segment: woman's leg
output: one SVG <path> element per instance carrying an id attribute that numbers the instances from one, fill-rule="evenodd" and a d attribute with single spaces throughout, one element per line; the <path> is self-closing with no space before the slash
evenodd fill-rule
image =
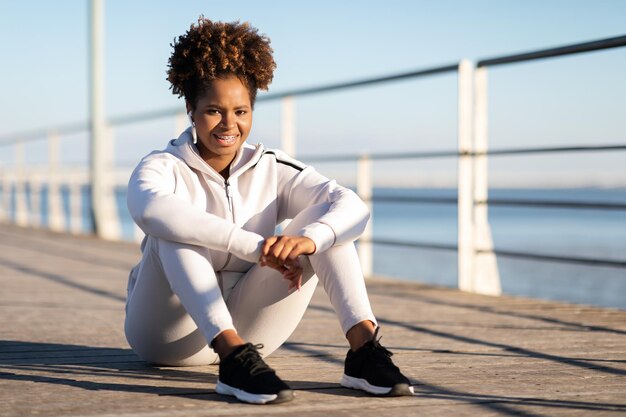
<path id="1" fill-rule="evenodd" d="M 323 253 L 310 256 L 309 260 L 316 274 L 320 280 L 340 321 L 340 325 L 345 336 L 357 324 L 367 321 L 376 326 L 377 322 L 371 308 L 362 271 L 355 246 L 351 243 L 332 247 Z"/>
<path id="2" fill-rule="evenodd" d="M 144 257 L 137 272 L 137 279 L 129 294 L 125 327 L 127 338 L 133 349 L 145 360 L 161 364 L 179 366 L 218 363 L 218 355 L 207 345 L 230 331 L 234 333 L 234 327 L 216 278 L 209 251 L 199 247 L 150 238 L 150 242 L 144 249 Z M 254 347 L 248 344 L 243 344 L 221 359 L 216 390 L 219 394 L 233 395 L 243 401 L 253 403 L 283 402 L 293 399 L 293 391 L 263 361 Z"/>
<path id="3" fill-rule="evenodd" d="M 264 345 L 263 353 L 268 355 L 281 345 L 292 333 L 301 319 L 311 299 L 319 277 L 339 318 L 345 335 L 357 323 L 368 320 L 375 323 L 367 295 L 359 262 L 353 243 L 335 246 L 322 253 L 308 257 L 304 263 L 303 285 L 300 291 L 287 292 L 288 282 L 276 271 L 268 267 L 253 266 L 234 288 L 228 300 L 224 303 L 210 260 L 210 253 L 206 248 L 149 238 L 135 287 L 129 297 L 125 328 L 129 344 L 146 361 L 179 366 L 218 362 L 217 354 L 206 345 L 223 330 L 235 329 L 244 340 Z M 320 204 L 309 208 L 298 215 L 285 230 L 284 234 L 295 234 L 305 225 L 313 222 L 328 210 L 328 204 Z"/>
<path id="4" fill-rule="evenodd" d="M 309 265 L 304 269 L 302 286 L 299 291 L 288 291 L 289 282 L 282 278 L 282 274 L 275 270 L 268 267 L 261 267 L 257 264 L 250 269 L 246 275 L 239 280 L 227 300 L 227 304 L 233 318 L 234 325 L 239 335 L 245 340 L 254 344 L 262 344 L 260 351 L 263 356 L 267 356 L 277 349 L 293 332 L 300 321 L 311 299 L 318 281 Z"/>
<path id="5" fill-rule="evenodd" d="M 175 366 L 186 366 L 216 363 L 218 359 L 216 354 L 207 344 L 207 340 L 211 340 L 221 331 L 233 328 L 231 317 L 224 301 L 211 263 L 208 249 L 149 237 L 145 248 L 142 261 L 137 270 L 137 280 L 128 298 L 125 325 L 126 338 L 133 349 L 142 359 L 150 362 Z"/>
<path id="6" fill-rule="evenodd" d="M 322 253 L 305 258 L 302 289 L 288 293 L 288 281 L 284 280 L 280 273 L 268 267 L 255 266 L 238 282 L 227 301 L 236 328 L 242 338 L 253 343 L 260 343 L 264 345 L 263 354 L 268 355 L 280 346 L 292 334 L 307 308 L 319 278 L 322 283 L 339 318 L 344 335 L 354 326 L 363 321 L 376 322 L 370 306 L 360 265 L 354 243 L 334 246 Z M 328 210 L 328 204 L 320 204 L 308 208 L 296 216 L 286 228 L 283 233 L 287 235 L 296 233 L 305 225 L 312 223 Z"/>

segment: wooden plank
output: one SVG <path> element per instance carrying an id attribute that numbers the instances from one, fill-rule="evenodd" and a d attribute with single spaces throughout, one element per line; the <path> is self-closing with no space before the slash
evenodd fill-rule
<path id="1" fill-rule="evenodd" d="M 319 287 L 302 322 L 286 344 L 266 360 L 298 391 L 294 402 L 276 406 L 250 406 L 215 394 L 216 366 L 185 367 L 153 367 L 139 360 L 128 347 L 123 334 L 124 300 L 128 269 L 140 256 L 136 244 L 116 243 L 1 225 L 0 234 L 0 416 L 48 415 L 83 416 L 194 416 L 301 415 L 354 416 L 469 415 L 474 416 L 613 415 L 626 413 L 626 311 L 511 297 L 490 297 L 412 283 L 379 279 L 367 281 L 372 304 L 382 326 L 383 343 L 395 353 L 394 360 L 411 378 L 416 390 L 415 397 L 390 399 L 375 398 L 338 386 L 347 346 L 325 294 Z"/>

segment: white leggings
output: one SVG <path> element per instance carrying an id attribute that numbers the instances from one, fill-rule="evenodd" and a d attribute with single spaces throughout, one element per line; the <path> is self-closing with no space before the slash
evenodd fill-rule
<path id="1" fill-rule="evenodd" d="M 262 355 L 267 356 L 279 347 L 292 334 L 307 308 L 319 278 L 339 318 L 344 334 L 357 323 L 365 320 L 376 321 L 371 309 L 356 251 L 353 243 L 334 246 L 322 253 L 305 257 L 302 289 L 288 293 L 288 283 L 278 271 L 256 264 L 244 274 L 224 301 L 211 260 L 210 250 L 203 247 L 163 240 L 149 236 L 145 246 L 142 261 L 136 270 L 137 277 L 134 286 L 129 289 L 126 311 L 125 332 L 129 345 L 142 359 L 152 363 L 174 366 L 190 366 L 219 363 L 219 357 L 208 344 L 222 331 L 233 328 L 246 341 L 263 344 Z M 298 214 L 286 228 L 283 234 L 295 234 L 302 226 L 312 223 L 328 209 L 328 204 L 320 204 L 309 208 Z"/>

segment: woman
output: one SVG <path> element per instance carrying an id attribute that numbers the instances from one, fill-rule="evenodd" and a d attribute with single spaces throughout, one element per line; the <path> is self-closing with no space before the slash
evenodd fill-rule
<path id="1" fill-rule="evenodd" d="M 319 279 L 329 296 L 350 346 L 341 385 L 380 395 L 412 395 L 410 383 L 391 362 L 391 354 L 376 341 L 376 320 L 371 310 L 353 241 L 363 232 L 370 213 L 356 194 L 279 151 L 245 143 L 252 126 L 252 115 L 257 89 L 267 90 L 275 68 L 269 39 L 247 24 L 213 22 L 202 17 L 174 42 L 167 75 L 175 95 L 184 96 L 191 126 L 165 148 L 147 155 L 132 173 L 128 189 L 128 207 L 133 218 L 146 235 L 142 243 L 142 261 L 130 272 L 125 330 L 129 344 L 138 355 L 148 362 L 177 366 L 220 363 L 216 391 L 252 403 L 274 403 L 292 400 L 293 392 L 260 357 L 276 350 L 291 334 L 302 317 Z M 281 235 L 275 235 L 276 226 L 285 219 L 293 219 Z"/>

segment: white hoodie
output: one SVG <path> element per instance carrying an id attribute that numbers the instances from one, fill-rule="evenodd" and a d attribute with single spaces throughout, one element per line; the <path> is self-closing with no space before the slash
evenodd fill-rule
<path id="1" fill-rule="evenodd" d="M 317 253 L 327 250 L 330 246 L 356 240 L 364 230 L 369 217 L 368 208 L 353 191 L 337 184 L 279 150 L 267 150 L 260 144 L 255 146 L 243 144 L 231 165 L 229 179 L 225 180 L 200 157 L 188 129 L 162 151 L 155 151 L 144 157 L 132 173 L 128 187 L 127 203 L 131 216 L 146 235 L 167 240 L 208 247 L 211 251 L 211 258 L 216 271 L 244 272 L 259 260 L 264 239 L 275 234 L 276 225 L 286 219 L 290 219 L 309 206 L 321 203 L 329 203 L 329 210 L 315 222 L 303 228 L 298 234 L 314 240 Z"/>

